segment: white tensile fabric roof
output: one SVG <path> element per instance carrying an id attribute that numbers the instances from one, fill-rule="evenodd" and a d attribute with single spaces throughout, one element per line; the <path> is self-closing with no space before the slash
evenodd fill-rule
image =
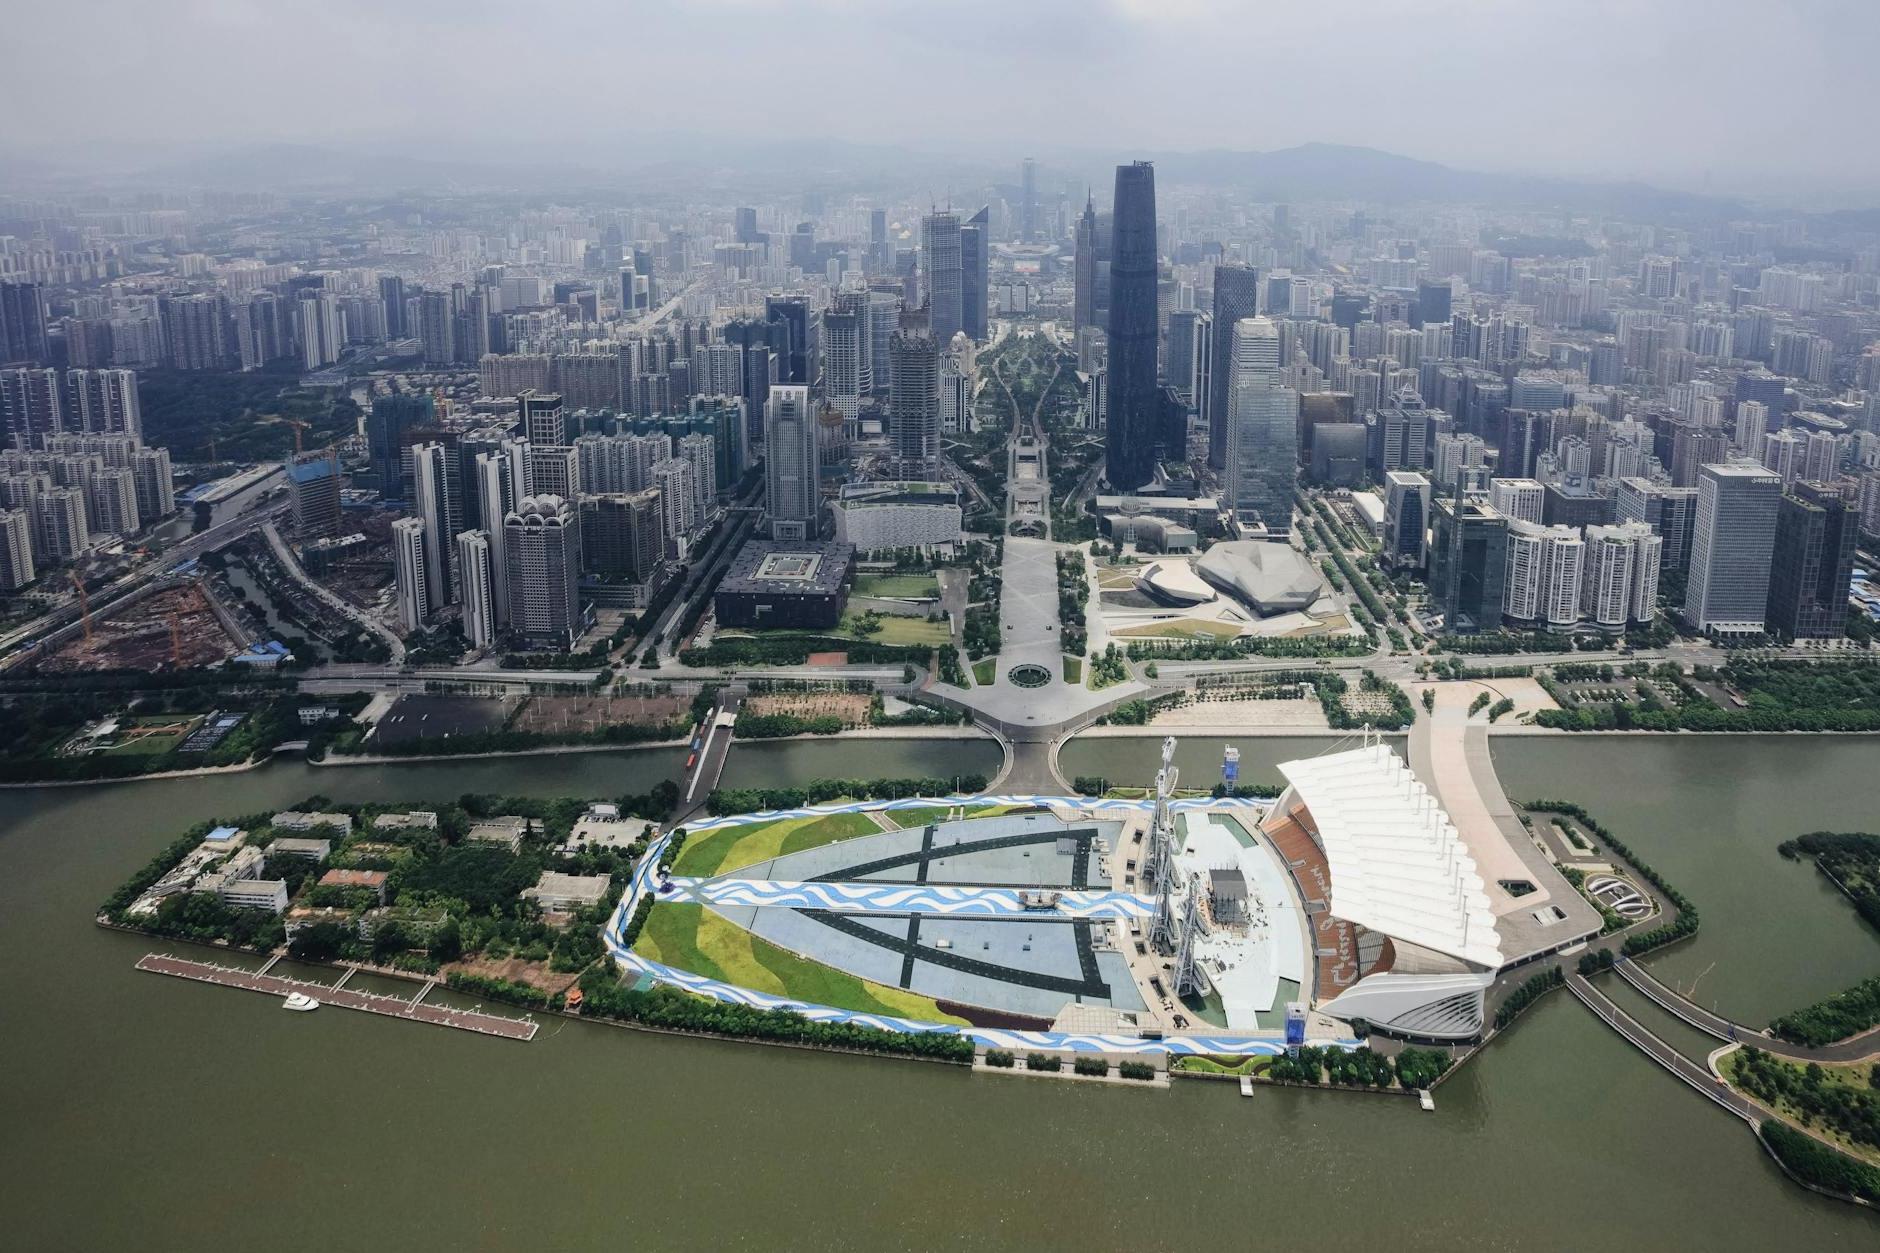
<path id="1" fill-rule="evenodd" d="M 1330 867 L 1330 913 L 1370 930 L 1495 970 L 1503 961 L 1484 883 L 1460 835 L 1434 797 L 1390 748 L 1381 743 L 1334 754 L 1284 763 L 1278 768 L 1311 813 Z"/>

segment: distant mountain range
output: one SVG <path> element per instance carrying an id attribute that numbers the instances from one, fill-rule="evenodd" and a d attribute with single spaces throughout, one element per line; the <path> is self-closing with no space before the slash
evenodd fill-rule
<path id="1" fill-rule="evenodd" d="M 0 191 L 36 191 L 134 185 L 305 192 L 417 191 L 560 192 L 618 189 L 657 193 L 771 191 L 782 181 L 834 191 L 885 185 L 923 188 L 937 200 L 1010 180 L 1006 162 L 991 172 L 985 158 L 819 139 L 781 143 L 769 135 L 747 140 L 669 140 L 661 151 L 622 152 L 611 161 L 536 160 L 511 162 L 338 145 L 267 143 L 171 158 L 139 167 L 118 155 L 115 172 L 64 166 L 41 152 L 0 161 Z M 1152 153 L 1162 184 L 1203 184 L 1231 188 L 1268 201 L 1352 200 L 1385 204 L 1421 201 L 1545 207 L 1584 212 L 1637 214 L 1662 220 L 1746 213 L 1740 202 L 1627 182 L 1595 182 L 1471 171 L 1363 147 L 1312 143 L 1264 152 L 1224 150 Z M 1141 158 L 1142 152 L 1113 158 L 1087 149 L 1046 159 L 1058 169 L 1085 169 L 1093 185 L 1107 187 L 1111 161 Z"/>
<path id="2" fill-rule="evenodd" d="M 1169 154 L 1156 159 L 1159 179 L 1174 183 L 1193 182 L 1241 188 L 1265 200 L 1356 200 L 1395 203 L 1418 201 L 1546 206 L 1589 212 L 1636 213 L 1665 219 L 1690 215 L 1715 216 L 1745 213 L 1743 205 L 1727 199 L 1661 189 L 1637 182 L 1592 182 L 1525 175 L 1469 171 L 1363 147 L 1312 143 L 1268 152 L 1216 150 Z"/>

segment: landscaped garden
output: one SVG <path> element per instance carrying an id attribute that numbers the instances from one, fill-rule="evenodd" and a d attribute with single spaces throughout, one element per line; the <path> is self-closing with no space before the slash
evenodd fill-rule
<path id="1" fill-rule="evenodd" d="M 703 905 L 663 901 L 652 907 L 633 949 L 647 959 L 751 990 L 845 1010 L 964 1025 L 965 1020 L 945 1013 L 932 998 L 880 985 L 793 954 L 736 925 Z"/>

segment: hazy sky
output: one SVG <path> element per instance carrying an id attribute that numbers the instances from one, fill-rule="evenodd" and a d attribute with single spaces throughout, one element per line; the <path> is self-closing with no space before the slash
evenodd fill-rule
<path id="1" fill-rule="evenodd" d="M 7 18 L 12 54 L 0 79 L 0 145 L 81 145 L 81 155 L 116 157 L 142 144 L 275 142 L 424 143 L 451 156 L 608 158 L 636 146 L 634 132 L 757 137 L 795 132 L 1003 160 L 1032 150 L 1169 151 L 1210 147 L 1268 149 L 1311 141 L 1360 144 L 1471 168 L 1622 176 L 1733 191 L 1782 177 L 1833 188 L 1880 187 L 1870 134 L 1880 103 L 1880 0 L 1111 0 L 403 0 L 19 0 Z"/>

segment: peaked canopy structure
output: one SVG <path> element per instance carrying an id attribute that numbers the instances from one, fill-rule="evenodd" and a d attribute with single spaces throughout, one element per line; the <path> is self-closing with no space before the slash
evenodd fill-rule
<path id="1" fill-rule="evenodd" d="M 1279 768 L 1298 800 L 1309 810 L 1328 864 L 1330 882 L 1329 909 L 1334 916 L 1392 938 L 1491 971 L 1502 965 L 1502 953 L 1484 883 L 1460 835 L 1430 792 L 1388 746 L 1380 743 L 1334 754 L 1282 763 Z"/>

